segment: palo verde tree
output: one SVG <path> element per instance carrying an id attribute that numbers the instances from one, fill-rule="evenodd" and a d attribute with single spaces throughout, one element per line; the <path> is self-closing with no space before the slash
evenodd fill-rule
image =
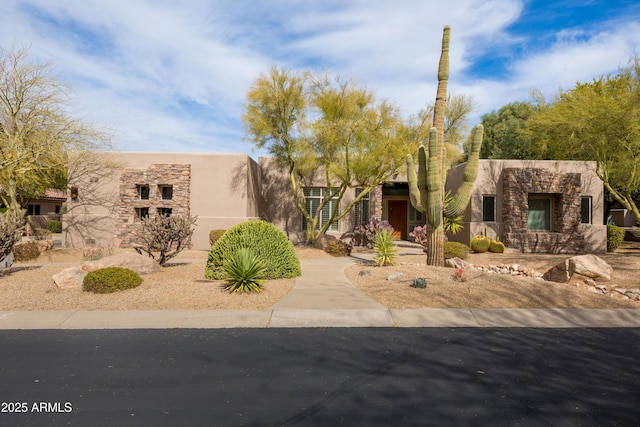
<path id="1" fill-rule="evenodd" d="M 430 131 L 428 146 L 421 145 L 418 151 L 418 168 L 417 175 L 413 157 L 409 153 L 406 157 L 408 178 L 411 202 L 416 210 L 426 213 L 427 225 L 427 265 L 444 266 L 444 216 L 451 218 L 460 216 L 466 208 L 469 202 L 473 185 L 476 180 L 479 155 L 482 143 L 482 125 L 475 126 L 472 130 L 470 155 L 464 171 L 463 182 L 446 206 L 444 202 L 445 194 L 444 187 L 447 169 L 446 150 L 444 140 L 446 103 L 449 68 L 449 54 L 450 28 L 445 25 L 443 33 L 442 48 L 438 72 L 438 84 L 433 116 L 433 126 Z"/>
<path id="2" fill-rule="evenodd" d="M 640 222 L 640 213 L 637 203 L 637 197 L 640 192 L 640 59 L 637 55 L 632 58 L 627 66 L 619 70 L 617 74 L 600 77 L 589 83 L 578 83 L 573 89 L 560 93 L 556 99 L 540 107 L 527 122 L 527 130 L 539 158 L 553 159 L 592 160 L 597 162 L 597 174 L 603 181 L 607 191 Z"/>
<path id="3" fill-rule="evenodd" d="M 373 188 L 387 181 L 402 169 L 404 153 L 408 150 L 405 136 L 405 129 L 397 109 L 386 101 L 377 101 L 373 93 L 357 85 L 353 81 L 290 71 L 276 67 L 258 77 L 248 91 L 246 111 L 243 117 L 247 133 L 257 148 L 266 148 L 280 168 L 287 173 L 295 205 L 307 223 L 306 242 L 312 243 L 329 228 L 332 223 L 344 217 Z M 304 187 L 319 184 L 327 189 L 320 203 L 309 210 Z M 362 188 L 360 192 L 347 203 L 341 203 L 348 188 Z M 326 205 L 331 202 L 336 208 L 326 217 L 320 218 Z"/>
<path id="4" fill-rule="evenodd" d="M 68 112 L 69 89 L 52 75 L 51 65 L 29 62 L 27 49 L 7 50 L 0 48 L 0 186 L 5 191 L 2 195 L 3 201 L 10 209 L 18 210 L 20 197 L 36 197 L 48 188 L 64 184 L 67 161 L 67 153 L 71 150 L 85 150 L 103 146 L 107 140 L 105 134 L 92 126 L 71 117 Z"/>

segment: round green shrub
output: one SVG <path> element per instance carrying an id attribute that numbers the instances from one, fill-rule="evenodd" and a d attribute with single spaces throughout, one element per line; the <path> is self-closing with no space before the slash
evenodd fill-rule
<path id="1" fill-rule="evenodd" d="M 62 222 L 57 220 L 49 220 L 47 223 L 47 229 L 52 233 L 61 233 L 62 231 Z"/>
<path id="2" fill-rule="evenodd" d="M 444 244 L 444 259 L 453 258 L 458 257 L 456 258 L 465 259 L 469 253 L 470 249 L 466 244 L 458 242 L 449 241 Z"/>
<path id="3" fill-rule="evenodd" d="M 219 229 L 214 229 L 210 231 L 209 236 L 209 241 L 211 246 L 213 246 L 216 242 L 226 231 L 227 230 Z"/>
<path id="4" fill-rule="evenodd" d="M 624 239 L 625 233 L 624 228 L 619 227 L 613 224 L 607 224 L 607 251 L 612 252 L 616 250 L 622 243 Z"/>
<path id="5" fill-rule="evenodd" d="M 489 251 L 493 253 L 504 253 L 505 247 L 504 243 L 498 240 L 493 240 L 493 238 L 490 242 Z"/>
<path id="6" fill-rule="evenodd" d="M 478 235 L 473 237 L 471 241 L 470 247 L 473 252 L 478 253 L 484 253 L 488 251 L 490 246 L 490 239 L 484 235 Z"/>
<path id="7" fill-rule="evenodd" d="M 13 252 L 15 261 L 28 261 L 33 260 L 39 257 L 40 253 L 37 243 L 32 241 L 27 242 L 20 242 L 13 245 L 12 252 Z"/>
<path id="8" fill-rule="evenodd" d="M 265 265 L 264 279 L 293 278 L 301 275 L 300 264 L 293 246 L 284 233 L 270 223 L 262 220 L 252 220 L 235 225 L 225 232 L 210 249 L 205 270 L 205 277 L 212 280 L 221 280 L 225 278 L 224 265 L 226 261 L 234 258 L 236 251 L 242 248 L 248 248 Z"/>
<path id="9" fill-rule="evenodd" d="M 89 292 L 105 294 L 127 289 L 135 288 L 141 284 L 143 280 L 136 272 L 129 269 L 118 267 L 108 267 L 90 272 L 83 278 L 83 290 Z"/>

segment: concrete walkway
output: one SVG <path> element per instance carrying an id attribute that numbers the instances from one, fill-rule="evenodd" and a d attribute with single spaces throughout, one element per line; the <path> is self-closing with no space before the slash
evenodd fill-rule
<path id="1" fill-rule="evenodd" d="M 549 328 L 600 327 L 640 327 L 640 310 L 626 309 L 389 309 L 367 297 L 348 281 L 343 272 L 346 267 L 357 261 L 356 257 L 301 260 L 302 276 L 296 279 L 294 289 L 287 295 L 267 310 L 152 310 L 130 311 L 32 311 L 0 312 L 0 329 L 123 329 L 146 328 L 263 328 L 286 327 L 526 327 Z M 415 253 L 416 248 L 402 248 L 403 253 Z M 370 259 L 371 255 L 358 255 L 362 259 Z"/>

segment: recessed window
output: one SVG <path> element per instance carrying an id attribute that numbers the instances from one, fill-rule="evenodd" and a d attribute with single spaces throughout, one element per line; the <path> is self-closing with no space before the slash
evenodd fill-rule
<path id="1" fill-rule="evenodd" d="M 28 215 L 40 215 L 41 210 L 41 206 L 39 205 L 28 205 L 27 210 Z"/>
<path id="2" fill-rule="evenodd" d="M 150 190 L 148 185 L 139 185 L 137 186 L 139 197 L 142 200 L 149 200 Z"/>
<path id="3" fill-rule="evenodd" d="M 304 188 L 303 190 L 306 201 L 306 209 L 312 217 L 315 215 L 321 204 L 324 199 L 331 197 L 331 190 L 326 188 Z M 318 219 L 316 226 L 316 230 L 318 230 L 329 221 L 333 213 L 337 208 L 337 199 L 329 199 L 324 205 Z M 330 231 L 338 231 L 338 225 L 337 220 L 331 223 L 328 229 Z M 302 217 L 302 230 L 306 232 L 307 226 L 306 218 Z"/>
<path id="4" fill-rule="evenodd" d="M 549 195 L 543 195 L 529 194 L 528 199 L 528 205 L 527 228 L 530 230 L 551 230 L 552 225 L 551 223 L 552 201 L 552 197 Z"/>
<path id="5" fill-rule="evenodd" d="M 355 216 L 355 224 L 358 225 L 369 221 L 369 212 L 370 192 L 369 192 L 361 198 L 354 206 Z M 363 190 L 361 187 L 356 190 L 356 197 L 361 194 Z"/>
<path id="6" fill-rule="evenodd" d="M 158 208 L 158 213 L 160 216 L 167 217 L 171 216 L 172 212 L 172 208 Z"/>
<path id="7" fill-rule="evenodd" d="M 417 210 L 409 203 L 409 220 L 410 222 L 414 222 L 423 223 L 424 221 L 422 212 L 421 212 Z"/>
<path id="8" fill-rule="evenodd" d="M 149 217 L 149 208 L 147 207 L 143 207 L 141 208 L 137 208 L 135 209 L 136 213 L 136 216 L 140 219 L 141 219 Z"/>
<path id="9" fill-rule="evenodd" d="M 173 197 L 173 187 L 171 186 L 160 186 L 160 188 L 161 196 L 162 200 L 171 200 Z"/>
<path id="10" fill-rule="evenodd" d="M 581 197 L 581 223 L 586 224 L 592 224 L 592 197 Z"/>
<path id="11" fill-rule="evenodd" d="M 495 195 L 483 195 L 482 204 L 482 222 L 495 222 Z"/>
<path id="12" fill-rule="evenodd" d="M 77 200 L 79 196 L 79 192 L 78 187 L 71 187 L 70 190 L 70 196 L 72 200 L 73 201 L 77 201 Z"/>

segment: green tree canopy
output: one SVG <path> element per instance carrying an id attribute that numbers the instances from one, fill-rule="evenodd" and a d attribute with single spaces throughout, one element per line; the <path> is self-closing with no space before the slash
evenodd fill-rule
<path id="1" fill-rule="evenodd" d="M 532 103 L 526 102 L 513 102 L 502 107 L 497 111 L 493 111 L 482 116 L 482 123 L 484 127 L 484 132 L 483 143 L 480 155 L 481 158 L 496 159 L 529 159 L 533 158 L 537 155 L 532 152 L 528 139 L 527 133 L 525 132 L 527 120 L 531 117 L 536 108 Z"/>
<path id="2" fill-rule="evenodd" d="M 556 100 L 542 107 L 532 115 L 527 124 L 528 132 L 537 155 L 541 158 L 554 159 L 593 160 L 597 161 L 597 174 L 603 180 L 605 187 L 620 204 L 631 211 L 639 223 L 640 215 L 634 197 L 640 190 L 640 60 L 636 55 L 625 68 L 620 69 L 617 74 L 601 77 L 589 83 L 579 83 L 572 89 L 561 93 Z"/>
<path id="3" fill-rule="evenodd" d="M 314 75 L 310 72 L 300 73 L 274 67 L 269 72 L 258 77 L 248 91 L 246 111 L 243 117 L 247 134 L 258 148 L 264 148 L 274 157 L 276 164 L 287 172 L 295 204 L 307 222 L 307 241 L 312 242 L 320 235 L 326 232 L 331 223 L 344 217 L 358 201 L 374 187 L 383 183 L 401 170 L 407 149 L 406 131 L 396 107 L 384 101 L 378 101 L 371 92 L 349 80 L 344 80 L 326 75 Z M 323 175 L 325 187 L 331 189 L 314 212 L 308 212 L 303 186 L 309 183 L 318 174 Z M 335 200 L 339 207 L 347 189 L 356 187 L 364 189 L 342 209 L 338 208 L 317 227 L 322 210 L 329 200 Z"/>

